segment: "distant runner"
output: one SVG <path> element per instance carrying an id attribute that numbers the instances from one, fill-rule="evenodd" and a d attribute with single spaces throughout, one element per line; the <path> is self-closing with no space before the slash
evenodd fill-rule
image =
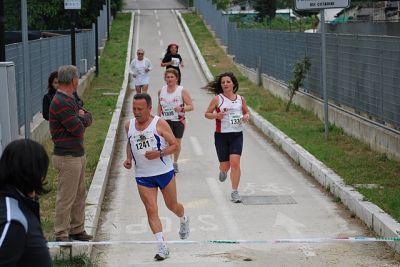
<path id="1" fill-rule="evenodd" d="M 232 72 L 227 72 L 221 74 L 213 81 L 208 84 L 205 88 L 217 95 L 211 101 L 205 115 L 206 118 L 216 120 L 216 128 L 214 136 L 215 140 L 215 145 L 220 165 L 219 181 L 223 182 L 227 179 L 227 172 L 231 169 L 230 177 L 232 185 L 231 200 L 235 203 L 241 203 L 241 198 L 238 191 L 241 173 L 240 166 L 240 160 L 242 152 L 243 142 L 243 122 L 248 122 L 250 116 L 248 107 L 244 98 L 236 93 L 239 88 L 238 81 Z"/>
<path id="2" fill-rule="evenodd" d="M 157 260 L 165 260 L 169 255 L 169 251 L 164 241 L 161 222 L 158 213 L 157 198 L 158 188 L 160 188 L 167 208 L 177 215 L 180 220 L 180 226 L 179 235 L 181 239 L 187 239 L 190 233 L 189 224 L 189 217 L 184 215 L 184 207 L 177 200 L 176 181 L 171 159 L 169 156 L 177 150 L 179 146 L 168 124 L 162 119 L 157 116 L 151 115 L 152 105 L 151 97 L 147 94 L 135 94 L 133 101 L 133 111 L 135 118 L 130 120 L 125 123 L 125 128 L 128 138 L 127 148 L 126 149 L 127 157 L 123 164 L 125 168 L 130 169 L 134 160 L 136 181 L 140 197 L 146 209 L 149 225 L 156 239 L 159 243 L 158 248 L 158 253 L 153 257 Z"/>
<path id="3" fill-rule="evenodd" d="M 131 61 L 129 68 L 129 70 L 133 78 L 135 79 L 134 82 L 136 93 L 147 93 L 148 89 L 149 81 L 149 73 L 152 69 L 152 64 L 151 62 L 148 58 L 144 57 L 144 53 L 145 53 L 143 49 L 139 48 L 137 51 L 137 57 Z"/>
<path id="4" fill-rule="evenodd" d="M 171 68 L 177 70 L 178 74 L 178 79 L 177 84 L 179 85 L 181 84 L 182 76 L 180 68 L 181 66 L 183 69 L 184 65 L 183 60 L 181 56 L 178 52 L 179 45 L 173 43 L 169 45 L 168 46 L 166 52 L 163 59 L 162 60 L 161 67 L 166 67 L 166 69 Z"/>

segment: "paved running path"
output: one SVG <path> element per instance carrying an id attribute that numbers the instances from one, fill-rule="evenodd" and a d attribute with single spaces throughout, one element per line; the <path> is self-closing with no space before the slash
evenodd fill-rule
<path id="1" fill-rule="evenodd" d="M 218 182 L 218 164 L 213 142 L 214 122 L 205 119 L 203 114 L 212 96 L 199 89 L 205 82 L 176 18 L 171 10 L 140 10 L 135 19 L 134 53 L 138 46 L 146 50 L 145 56 L 150 58 L 154 65 L 154 69 L 151 73 L 150 93 L 156 103 L 156 92 L 163 84 L 163 68 L 159 67 L 160 60 L 168 43 L 174 42 L 180 45 L 179 51 L 187 65 L 182 69 L 183 77 L 182 85 L 189 90 L 194 101 L 195 111 L 188 113 L 188 122 L 183 141 L 181 157 L 179 164 L 180 172 L 177 176 L 178 198 L 184 205 L 187 213 L 191 218 L 191 240 L 233 239 L 262 240 L 289 238 L 339 237 L 369 235 L 368 229 L 364 226 L 339 204 L 326 194 L 316 183 L 262 136 L 253 127 L 248 125 L 244 133 L 244 148 L 242 160 L 242 178 L 240 190 L 242 195 L 263 196 L 290 195 L 297 204 L 265 205 L 254 205 L 234 204 L 229 201 L 230 189 L 230 180 L 223 183 Z M 96 266 L 205 266 L 292 266 L 396 266 L 391 250 L 384 244 L 372 243 L 334 244 L 292 244 L 188 245 L 170 245 L 170 258 L 161 263 L 152 260 L 156 250 L 156 245 L 132 245 L 98 246 L 94 249 L 93 258 L 97 262 Z M 148 226 L 145 210 L 138 195 L 133 170 L 127 171 L 121 166 L 125 156 L 126 135 L 121 126 L 119 133 L 106 196 L 96 240 L 142 240 L 153 241 L 154 237 Z M 159 202 L 159 211 L 167 240 L 178 240 L 179 221 L 165 206 L 160 193 Z M 132 91 L 126 101 L 122 120 L 132 117 L 131 105 Z"/>

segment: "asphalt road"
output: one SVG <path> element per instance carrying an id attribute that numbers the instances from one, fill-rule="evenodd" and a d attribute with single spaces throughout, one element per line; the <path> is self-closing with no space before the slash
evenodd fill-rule
<path id="1" fill-rule="evenodd" d="M 163 77 L 164 68 L 160 68 L 160 61 L 168 44 L 173 42 L 179 44 L 179 51 L 186 63 L 182 71 L 182 85 L 189 90 L 194 102 L 195 110 L 187 114 L 188 122 L 183 140 L 181 157 L 179 162 L 180 172 L 177 176 L 178 198 L 185 206 L 186 214 L 191 217 L 191 234 L 189 240 L 213 240 L 217 239 L 248 240 L 272 240 L 288 238 L 329 238 L 363 236 L 371 236 L 369 230 L 323 190 L 317 183 L 268 141 L 252 125 L 247 125 L 244 134 L 244 148 L 242 160 L 242 178 L 239 190 L 243 196 L 257 196 L 266 198 L 271 202 L 261 205 L 234 204 L 230 202 L 230 181 L 218 182 L 218 163 L 213 142 L 214 122 L 204 119 L 204 113 L 212 96 L 200 89 L 206 82 L 198 66 L 173 12 L 164 8 L 176 8 L 180 6 L 177 1 L 124 1 L 127 7 L 140 9 L 135 16 L 134 53 L 139 46 L 145 50 L 145 54 L 153 63 L 154 69 L 151 73 L 149 92 L 156 103 L 157 90 L 164 84 Z M 109 245 L 95 247 L 92 255 L 97 266 L 285 266 L 399 266 L 390 248 L 382 243 L 360 243 L 276 244 L 169 244 L 170 258 L 162 262 L 154 262 L 153 257 L 156 252 L 156 245 Z M 99 227 L 96 236 L 96 240 L 134 240 L 153 241 L 154 237 L 148 226 L 145 210 L 138 195 L 133 170 L 125 170 L 121 164 L 125 158 L 126 135 L 121 127 L 119 134 Z M 158 200 L 159 212 L 167 240 L 178 240 L 179 220 L 165 207 L 161 193 Z M 127 98 L 122 116 L 124 121 L 132 117 L 131 103 L 133 91 Z"/>

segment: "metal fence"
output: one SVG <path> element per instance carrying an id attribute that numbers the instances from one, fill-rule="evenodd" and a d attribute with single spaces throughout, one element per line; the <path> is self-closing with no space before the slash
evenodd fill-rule
<path id="1" fill-rule="evenodd" d="M 31 104 L 32 109 L 30 113 L 32 118 L 35 113 L 41 112 L 43 95 L 47 93 L 47 83 L 48 77 L 51 72 L 56 70 L 62 65 L 71 64 L 71 39 L 69 35 L 61 36 L 28 41 L 30 60 L 30 76 Z M 25 123 L 24 77 L 23 70 L 23 47 L 22 43 L 14 43 L 6 46 L 6 61 L 14 62 L 15 66 L 15 74 L 17 93 L 18 119 L 18 126 L 22 127 Z M 76 41 L 75 45 L 76 51 L 76 65 L 84 75 L 85 71 L 80 65 L 84 59 L 87 63 L 87 67 L 86 71 L 88 70 L 95 65 L 95 32 L 93 26 L 91 30 L 84 30 L 76 34 Z M 106 5 L 104 5 L 98 18 L 99 29 L 98 34 L 99 45 L 101 46 L 107 35 L 107 14 Z"/>
<path id="2" fill-rule="evenodd" d="M 389 123 L 396 128 L 400 127 L 400 67 L 400 38 L 396 37 L 341 34 L 326 34 L 326 41 L 327 90 L 329 100 L 341 105 L 349 107 L 358 113 L 363 113 L 374 118 L 382 123 Z M 305 56 L 311 59 L 311 69 L 304 83 L 304 90 L 318 97 L 322 97 L 321 76 L 321 36 L 317 33 L 286 32 L 272 31 L 260 29 L 246 29 L 238 28 L 235 23 L 229 22 L 229 18 L 216 9 L 209 0 L 195 0 L 194 5 L 196 9 L 213 29 L 227 47 L 229 54 L 235 55 L 235 61 L 250 68 L 256 68 L 260 60 L 262 72 L 286 83 L 291 79 L 294 65 L 297 60 Z"/>
<path id="3" fill-rule="evenodd" d="M 216 33 L 221 40 L 224 45 L 228 45 L 228 24 L 229 20 L 227 16 L 222 15 L 221 11 L 217 10 L 212 4 L 211 1 L 205 0 L 193 0 L 193 5 L 195 8 L 204 18 Z"/>
<path id="4" fill-rule="evenodd" d="M 17 110 L 17 102 L 15 78 L 15 67 L 14 63 L 10 62 L 0 62 L 0 92 L 2 97 L 0 99 L 0 105 L 1 109 L 0 116 L 0 155 L 7 144 L 13 140 L 17 139 L 18 135 Z"/>

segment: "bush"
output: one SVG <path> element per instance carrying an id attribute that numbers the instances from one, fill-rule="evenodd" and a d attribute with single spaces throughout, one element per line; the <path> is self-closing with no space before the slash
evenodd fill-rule
<path id="1" fill-rule="evenodd" d="M 286 107 L 286 112 L 290 110 L 289 109 L 296 91 L 298 91 L 300 87 L 301 87 L 306 74 L 309 70 L 311 66 L 311 62 L 309 57 L 305 56 L 297 61 L 295 64 L 293 72 L 293 76 L 289 83 L 288 87 L 289 91 L 289 100 Z"/>

